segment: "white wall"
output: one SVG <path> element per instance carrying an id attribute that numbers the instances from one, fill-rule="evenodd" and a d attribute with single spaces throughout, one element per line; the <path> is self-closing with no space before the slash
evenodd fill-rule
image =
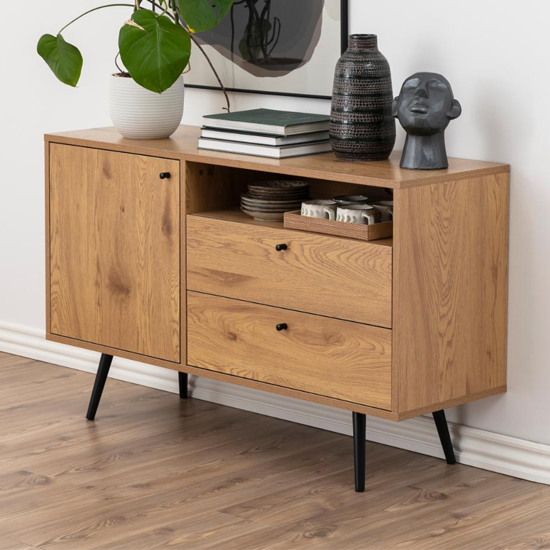
<path id="1" fill-rule="evenodd" d="M 508 162 L 512 165 L 509 330 L 509 393 L 452 410 L 448 418 L 462 424 L 550 445 L 550 291 L 550 231 L 549 122 L 546 93 L 550 86 L 550 49 L 547 30 L 550 13 L 545 0 L 465 0 L 450 2 L 438 0 L 408 1 L 350 0 L 350 32 L 378 33 L 380 47 L 392 66 L 395 91 L 407 75 L 419 70 L 439 71 L 448 77 L 463 108 L 463 117 L 452 123 L 448 132 L 448 151 L 453 156 Z M 112 72 L 118 26 L 128 17 L 125 7 L 95 13 L 66 32 L 65 37 L 79 45 L 85 58 L 84 75 L 77 90 L 59 84 L 35 53 L 35 42 L 44 31 L 54 33 L 79 10 L 96 5 L 92 0 L 81 0 L 77 9 L 71 0 L 59 0 L 33 3 L 32 14 L 21 14 L 16 24 L 5 25 L 0 36 L 1 51 L 0 132 L 0 321 L 44 329 L 44 279 L 43 132 L 109 125 L 106 101 L 106 76 Z M 328 102 L 236 94 L 232 99 L 235 110 L 260 106 L 328 112 Z M 202 114 L 221 110 L 223 103 L 220 94 L 191 90 L 187 92 L 185 122 L 198 125 Z M 404 140 L 400 129 L 398 149 Z"/>

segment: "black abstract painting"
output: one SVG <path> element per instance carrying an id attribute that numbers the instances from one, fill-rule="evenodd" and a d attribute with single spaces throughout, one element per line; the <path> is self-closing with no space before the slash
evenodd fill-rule
<path id="1" fill-rule="evenodd" d="M 334 66 L 342 50 L 347 34 L 347 14 L 346 3 L 341 0 L 236 0 L 228 15 L 215 29 L 196 36 L 209 53 L 226 86 L 231 89 L 247 91 L 295 95 L 322 96 L 330 95 L 330 86 Z M 186 77 L 187 86 L 215 87 L 215 84 L 198 52 L 194 52 L 191 61 L 191 71 Z"/>

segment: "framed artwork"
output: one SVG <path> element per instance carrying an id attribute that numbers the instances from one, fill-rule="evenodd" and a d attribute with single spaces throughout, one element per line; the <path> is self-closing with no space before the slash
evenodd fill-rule
<path id="1" fill-rule="evenodd" d="M 332 92 L 334 68 L 342 52 L 347 49 L 348 26 L 348 0 L 236 0 L 228 14 L 215 29 L 194 35 L 208 54 L 227 91 L 245 92 L 330 99 Z M 187 87 L 219 90 L 219 85 L 206 59 L 197 47 L 193 45 L 190 69 L 185 75 L 185 83 Z"/>

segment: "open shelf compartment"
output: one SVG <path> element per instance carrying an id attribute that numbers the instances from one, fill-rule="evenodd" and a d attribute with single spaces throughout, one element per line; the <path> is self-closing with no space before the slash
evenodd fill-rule
<path id="1" fill-rule="evenodd" d="M 192 162 L 186 162 L 186 213 L 202 215 L 234 222 L 280 229 L 284 229 L 284 222 L 267 222 L 255 220 L 241 211 L 239 207 L 241 193 L 246 193 L 248 184 L 259 181 L 266 181 L 276 179 L 300 179 L 310 184 L 310 197 L 314 199 L 330 199 L 339 195 L 364 194 L 374 201 L 393 199 L 391 191 L 383 188 L 311 178 L 299 178 L 245 169 L 212 165 Z M 371 242 L 385 246 L 392 246 L 392 238 L 381 234 L 378 239 Z M 342 238 L 358 238 L 351 235 L 346 235 L 327 233 Z M 314 229 L 309 229 L 313 233 L 320 233 Z M 386 224 L 375 224 L 381 226 Z"/>

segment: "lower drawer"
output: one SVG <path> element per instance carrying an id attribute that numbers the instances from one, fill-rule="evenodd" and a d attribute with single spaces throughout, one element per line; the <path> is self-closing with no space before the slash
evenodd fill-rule
<path id="1" fill-rule="evenodd" d="M 283 309 L 188 291 L 188 364 L 193 366 L 279 386 L 383 409 L 391 410 L 391 330 Z"/>

